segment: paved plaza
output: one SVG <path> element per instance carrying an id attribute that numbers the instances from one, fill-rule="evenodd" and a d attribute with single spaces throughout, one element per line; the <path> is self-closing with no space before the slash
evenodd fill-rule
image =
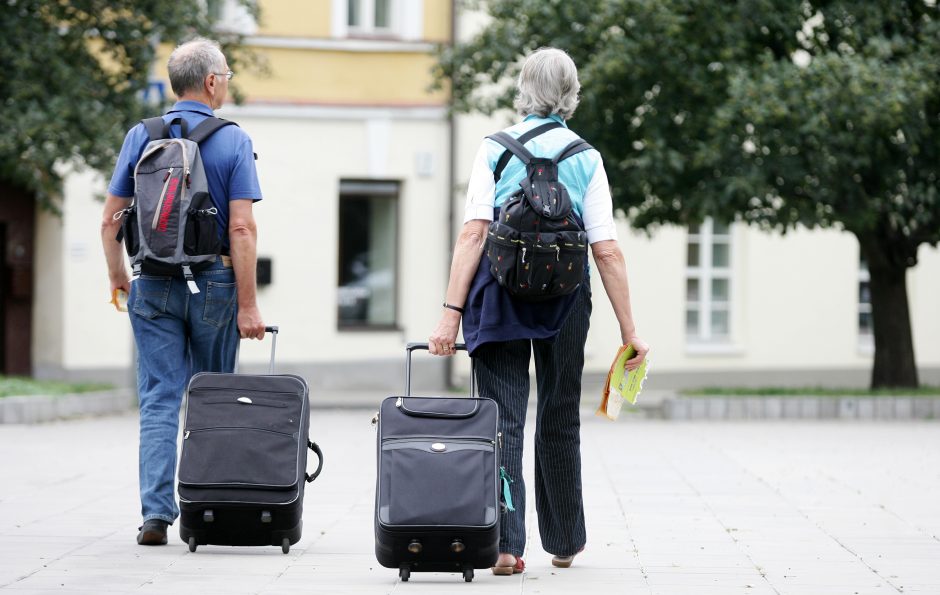
<path id="1" fill-rule="evenodd" d="M 25 426 L 0 425 L 0 589 L 13 595 L 65 593 L 254 594 L 499 594 L 637 594 L 754 595 L 940 593 L 940 422 L 669 422 L 631 418 L 613 423 L 583 412 L 584 487 L 588 527 L 588 547 L 569 570 L 554 569 L 540 544 L 531 509 L 526 573 L 502 578 L 480 569 L 469 585 L 455 574 L 414 574 L 408 583 L 399 583 L 396 571 L 379 567 L 373 555 L 372 511 L 375 459 L 372 409 L 314 410 L 310 431 L 325 453 L 324 473 L 306 492 L 304 537 L 286 556 L 277 548 L 239 548 L 203 546 L 191 554 L 171 526 L 170 546 L 137 547 L 136 414 Z"/>

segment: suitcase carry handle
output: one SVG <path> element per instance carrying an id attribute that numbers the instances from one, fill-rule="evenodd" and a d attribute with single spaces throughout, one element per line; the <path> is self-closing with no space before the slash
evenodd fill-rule
<path id="1" fill-rule="evenodd" d="M 313 481 L 318 477 L 322 470 L 323 462 L 323 456 L 319 446 L 315 443 L 309 440 L 308 441 L 307 447 L 317 455 L 318 460 L 318 464 L 317 468 L 313 474 L 304 473 L 307 484 Z"/>
<path id="2" fill-rule="evenodd" d="M 274 364 L 275 358 L 277 337 L 279 332 L 279 326 L 265 326 L 265 333 L 271 333 L 272 337 L 271 355 L 270 360 L 268 374 L 274 374 Z M 236 344 L 235 364 L 234 365 L 233 373 L 238 373 L 239 365 L 240 342 L 241 338 L 239 338 L 239 343 Z"/>
<path id="3" fill-rule="evenodd" d="M 411 396 L 411 358 L 413 350 L 429 350 L 429 344 L 426 342 L 410 342 L 406 344 L 405 396 Z M 477 396 L 475 383 L 474 364 L 473 360 L 471 357 L 470 392 L 471 397 Z M 455 351 L 468 351 L 466 345 L 462 343 L 458 343 L 454 345 Z"/>

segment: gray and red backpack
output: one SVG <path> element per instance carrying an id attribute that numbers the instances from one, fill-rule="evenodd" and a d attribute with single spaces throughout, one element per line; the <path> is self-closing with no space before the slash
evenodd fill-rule
<path id="1" fill-rule="evenodd" d="M 124 240 L 135 280 L 142 274 L 182 276 L 193 294 L 199 292 L 192 272 L 202 270 L 215 262 L 222 248 L 222 238 L 216 216 L 218 212 L 211 199 L 199 148 L 199 144 L 221 128 L 236 123 L 209 116 L 190 132 L 185 120 L 177 117 L 166 123 L 161 116 L 142 120 L 150 139 L 134 169 L 134 196 L 129 206 L 116 214 L 114 218 L 123 220 L 116 240 Z M 170 138 L 170 126 L 180 125 L 181 138 Z"/>

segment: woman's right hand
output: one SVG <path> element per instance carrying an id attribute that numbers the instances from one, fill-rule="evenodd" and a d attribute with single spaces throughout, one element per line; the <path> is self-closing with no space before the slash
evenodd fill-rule
<path id="1" fill-rule="evenodd" d="M 454 355 L 455 351 L 454 347 L 459 328 L 461 317 L 459 313 L 455 311 L 447 309 L 443 313 L 437 326 L 428 339 L 429 347 L 429 352 L 434 355 L 449 356 Z"/>

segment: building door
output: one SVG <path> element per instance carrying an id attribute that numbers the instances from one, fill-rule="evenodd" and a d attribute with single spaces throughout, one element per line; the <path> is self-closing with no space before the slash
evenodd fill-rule
<path id="1" fill-rule="evenodd" d="M 4 185 L 0 187 L 0 373 L 7 375 L 30 375 L 32 371 L 31 350 L 31 332 L 33 285 L 33 245 L 35 222 L 35 202 L 21 191 Z"/>

